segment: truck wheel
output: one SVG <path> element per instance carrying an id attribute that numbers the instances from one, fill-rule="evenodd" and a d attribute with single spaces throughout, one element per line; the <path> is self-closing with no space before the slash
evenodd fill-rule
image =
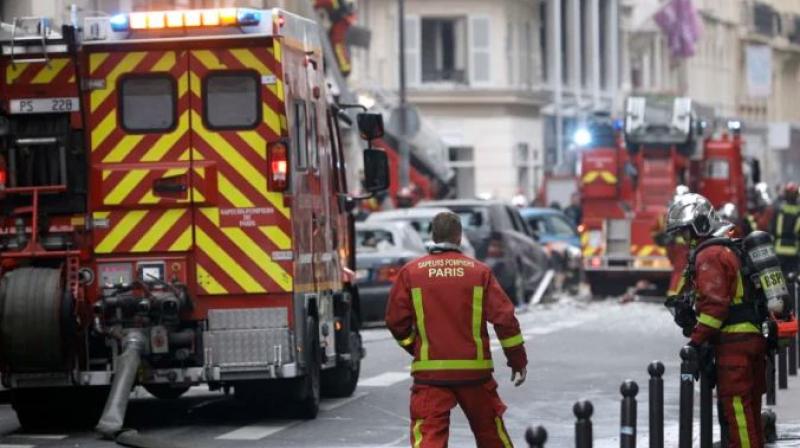
<path id="1" fill-rule="evenodd" d="M 90 429 L 96 424 L 102 413 L 109 390 L 106 386 L 80 387 L 17 389 L 11 391 L 11 404 L 15 411 L 19 422 L 23 429 L 28 432 L 33 432 L 54 429 Z"/>
<path id="2" fill-rule="evenodd" d="M 362 343 L 360 334 L 351 330 L 350 339 L 351 356 L 358 360 L 345 363 L 338 364 L 335 368 L 322 372 L 322 393 L 325 397 L 336 398 L 342 398 L 351 396 L 356 389 L 360 373 Z"/>
<path id="3" fill-rule="evenodd" d="M 306 335 L 311 335 L 306 342 L 306 351 L 307 355 L 306 368 L 306 374 L 302 377 L 297 379 L 296 390 L 296 413 L 299 418 L 308 419 L 315 419 L 319 411 L 321 386 L 321 364 L 318 322 L 316 318 L 309 316 L 306 320 Z"/>
<path id="4" fill-rule="evenodd" d="M 169 384 L 148 384 L 143 386 L 147 392 L 159 399 L 172 400 L 180 398 L 183 394 L 189 390 L 190 386 L 173 386 Z"/>

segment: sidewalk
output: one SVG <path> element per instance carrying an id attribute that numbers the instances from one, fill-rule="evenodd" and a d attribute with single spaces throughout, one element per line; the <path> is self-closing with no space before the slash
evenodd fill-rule
<path id="1" fill-rule="evenodd" d="M 796 447 L 800 447 L 800 376 L 790 376 L 788 378 L 788 389 L 781 390 L 777 390 L 776 402 L 776 406 L 769 406 L 776 414 L 777 418 L 778 443 L 774 446 L 783 448 Z"/>

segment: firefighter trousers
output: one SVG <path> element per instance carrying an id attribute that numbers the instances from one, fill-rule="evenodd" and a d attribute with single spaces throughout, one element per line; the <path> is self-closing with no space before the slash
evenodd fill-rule
<path id="1" fill-rule="evenodd" d="M 438 386 L 418 384 L 413 385 L 411 389 L 410 411 L 411 417 L 411 447 L 416 448 L 443 448 L 448 446 L 450 415 L 450 411 L 458 404 L 464 411 L 476 440 L 478 448 L 509 448 L 513 446 L 506 431 L 502 416 L 506 408 L 497 392 L 497 383 L 491 379 L 485 383 L 465 386 Z"/>
<path id="2" fill-rule="evenodd" d="M 720 419 L 724 441 L 726 440 L 725 448 L 762 448 L 764 444 L 764 437 L 761 420 L 761 411 L 762 395 L 766 390 L 766 340 L 759 334 L 734 334 L 723 336 L 720 344 L 716 346 L 717 356 L 717 378 Z"/>

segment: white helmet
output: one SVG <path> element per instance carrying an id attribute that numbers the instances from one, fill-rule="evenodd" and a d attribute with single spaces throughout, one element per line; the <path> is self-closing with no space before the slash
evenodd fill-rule
<path id="1" fill-rule="evenodd" d="M 698 194 L 692 193 L 688 193 L 676 198 L 670 206 L 667 215 L 666 231 L 670 233 L 676 232 L 690 228 L 695 237 L 705 237 L 713 234 L 725 224 L 720 220 L 711 203 L 704 197 Z"/>
<path id="2" fill-rule="evenodd" d="M 719 215 L 721 218 L 730 222 L 736 222 L 739 218 L 739 213 L 737 208 L 735 204 L 728 202 L 721 207 L 719 211 Z"/>

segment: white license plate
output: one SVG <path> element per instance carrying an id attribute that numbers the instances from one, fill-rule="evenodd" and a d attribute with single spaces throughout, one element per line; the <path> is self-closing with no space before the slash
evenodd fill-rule
<path id="1" fill-rule="evenodd" d="M 14 99 L 10 100 L 10 114 L 47 113 L 69 112 L 78 111 L 80 110 L 79 102 L 77 97 L 65 97 L 61 98 L 31 99 Z"/>

